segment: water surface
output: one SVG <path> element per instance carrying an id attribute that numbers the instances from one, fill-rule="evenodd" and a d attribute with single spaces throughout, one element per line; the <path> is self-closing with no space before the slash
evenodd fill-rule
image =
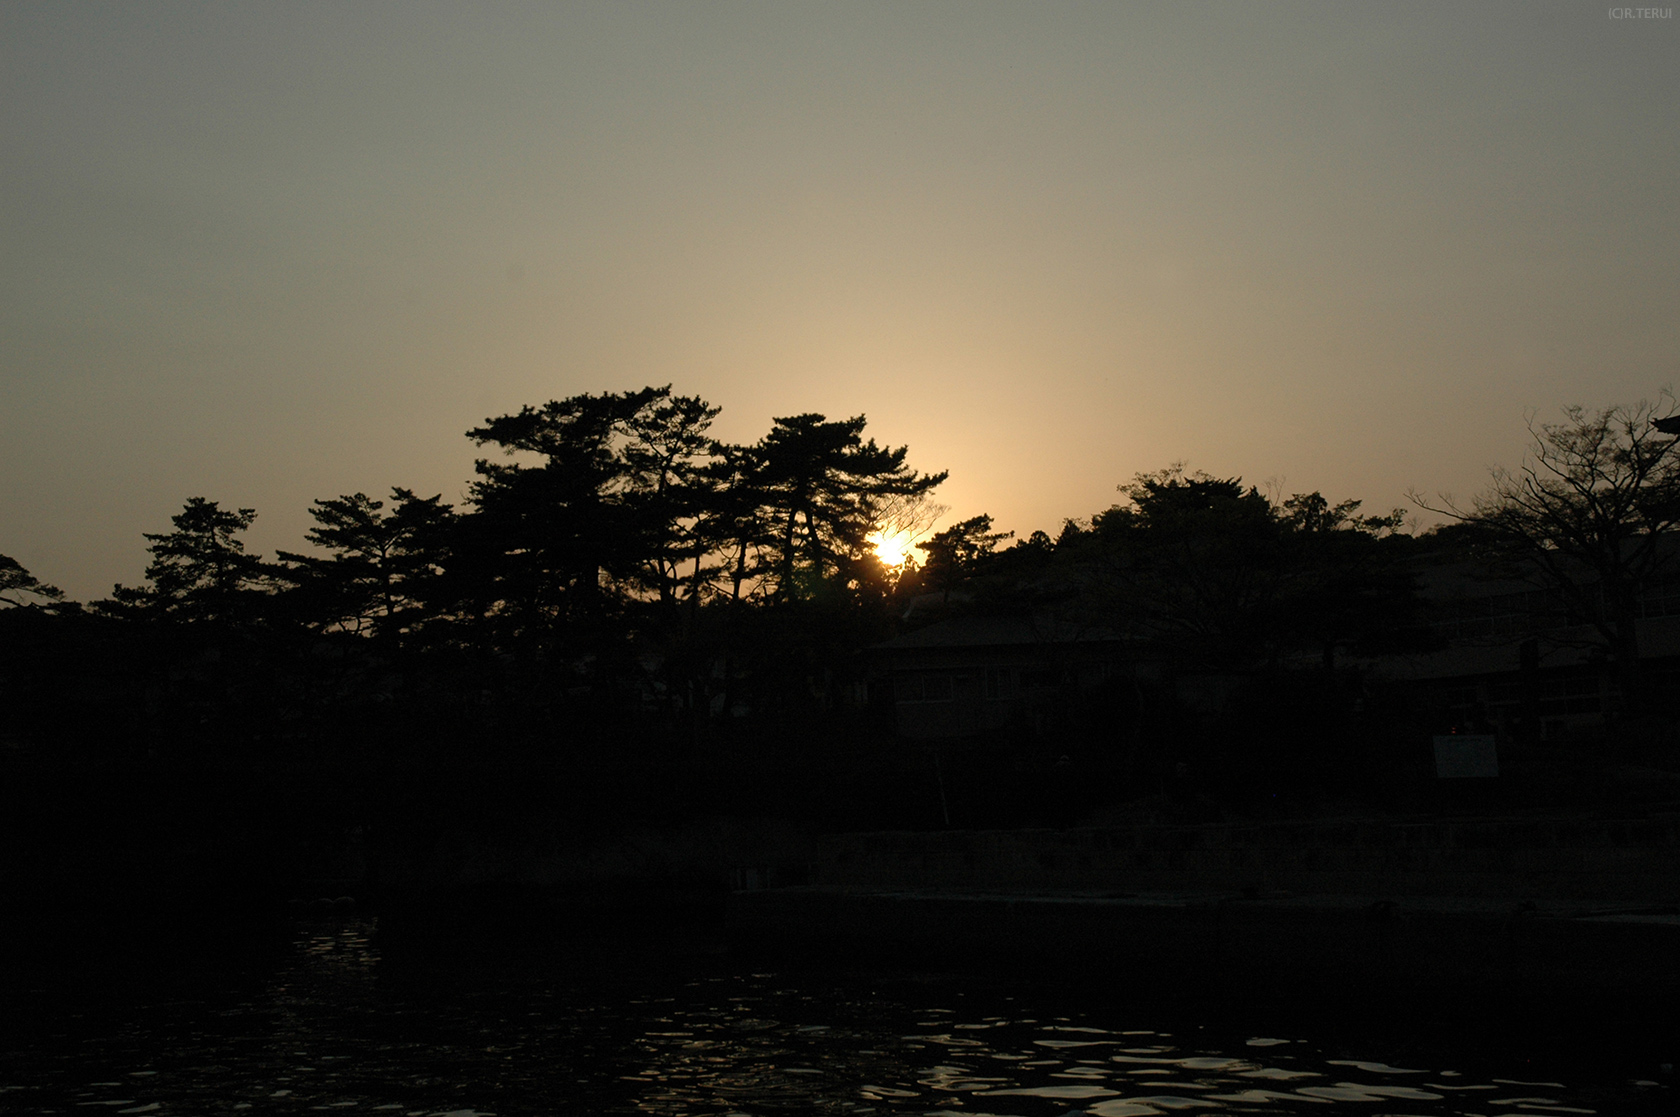
<path id="1" fill-rule="evenodd" d="M 740 1115 L 791 1113 L 1138 1117 L 1181 1112 L 1295 1114 L 1634 1114 L 1672 1111 L 1671 1085 L 1661 1068 L 1600 1050 L 1572 1059 L 1567 1036 L 1539 1059 L 1521 1043 L 1467 1040 L 1464 1031 L 1409 1021 L 1385 1032 L 1378 1019 L 1357 1030 L 1251 1004 L 1239 1012 L 1130 1000 L 1122 989 L 1089 996 L 1076 982 L 1046 986 L 928 975 L 755 972 L 720 956 L 655 957 L 623 952 L 555 957 L 557 965 L 497 964 L 496 949 L 396 968 L 382 962 L 369 922 L 298 924 L 292 949 L 266 966 L 210 982 L 137 983 L 100 995 L 31 1006 L 32 1019 L 12 1022 L 0 1070 L 0 1111 L 47 1114 L 298 1114 L 339 1110 L 462 1117 L 552 1113 Z"/>

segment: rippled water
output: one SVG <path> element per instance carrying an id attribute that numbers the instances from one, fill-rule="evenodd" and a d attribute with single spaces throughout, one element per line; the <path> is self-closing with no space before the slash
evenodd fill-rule
<path id="1" fill-rule="evenodd" d="M 1249 1034 L 1217 1019 L 1166 1024 L 1158 1009 L 1087 1006 L 1066 989 L 860 975 L 826 977 L 733 972 L 722 959 L 648 970 L 622 957 L 601 967 L 579 964 L 544 976 L 524 966 L 475 970 L 433 982 L 426 973 L 385 974 L 366 922 L 302 927 L 290 957 L 270 972 L 192 997 L 123 996 L 43 1015 L 9 1042 L 0 1065 L 0 1109 L 10 1113 L 123 1114 L 298 1113 L 339 1109 L 421 1115 L 612 1113 L 747 1115 L 797 1112 L 1126 1117 L 1194 1110 L 1281 1114 L 1667 1113 L 1674 1102 L 1667 1079 L 1541 1073 L 1518 1053 L 1504 1069 L 1467 1050 L 1431 1049 L 1426 1036 L 1405 1045 L 1411 1060 L 1400 1066 L 1333 1034 Z"/>

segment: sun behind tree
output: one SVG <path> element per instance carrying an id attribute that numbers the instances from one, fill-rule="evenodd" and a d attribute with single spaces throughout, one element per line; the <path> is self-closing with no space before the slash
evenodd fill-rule
<path id="1" fill-rule="evenodd" d="M 877 529 L 868 536 L 867 541 L 872 547 L 876 558 L 889 568 L 901 567 L 911 556 L 911 552 L 914 545 L 914 535 L 906 530 Z"/>
<path id="2" fill-rule="evenodd" d="M 892 497 L 876 513 L 876 526 L 865 538 L 865 542 L 883 565 L 891 569 L 901 568 L 914 557 L 918 541 L 950 508 L 933 501 L 927 492 Z"/>

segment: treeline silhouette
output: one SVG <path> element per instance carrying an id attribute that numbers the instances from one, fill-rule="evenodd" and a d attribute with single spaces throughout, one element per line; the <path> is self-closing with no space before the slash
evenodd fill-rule
<path id="1" fill-rule="evenodd" d="M 867 440 L 863 416 L 835 421 L 814 413 L 777 419 L 756 444 L 726 445 L 709 433 L 720 408 L 666 387 L 571 397 L 490 419 L 466 435 L 486 451 L 461 507 L 399 487 L 381 500 L 359 493 L 314 501 L 307 550 L 262 559 L 241 542 L 257 513 L 194 496 L 163 532 L 147 534 L 146 583 L 80 606 L 7 559 L 0 568 L 5 643 L 4 736 L 33 754 L 207 761 L 520 757 L 569 761 L 677 753 L 748 740 L 805 750 L 818 741 L 879 742 L 892 738 L 891 687 L 870 675 L 869 649 L 906 628 L 965 611 L 1053 616 L 1084 631 L 1124 637 L 1126 653 L 1179 672 L 1239 672 L 1271 686 L 1308 666 L 1338 680 L 1338 655 L 1384 650 L 1420 633 L 1401 514 L 1362 516 L 1357 500 L 1332 504 L 1317 492 L 1275 500 L 1240 482 L 1170 468 L 1123 485 L 1124 504 L 1012 543 L 982 514 L 930 535 L 912 560 L 893 568 L 874 553 L 879 533 L 917 532 L 943 511 L 930 496 L 947 475 L 912 469 L 906 451 Z M 1137 754 L 1142 733 L 1183 737 L 1193 727 L 1163 699 L 1150 723 L 1097 697 L 1085 717 L 1058 726 Z M 1358 701 L 1359 685 L 1331 684 L 1340 704 Z"/>
<path id="2" fill-rule="evenodd" d="M 397 487 L 386 500 L 359 493 L 315 501 L 308 550 L 263 561 L 240 541 L 257 514 L 194 496 L 163 533 L 147 534 L 147 581 L 82 608 L 16 569 L 15 603 L 32 591 L 44 607 L 7 610 L 8 735 L 14 739 L 109 751 L 238 753 L 399 743 L 412 750 L 447 744 L 581 748 L 608 733 L 624 748 L 624 730 L 693 741 L 716 718 L 792 725 L 836 704 L 842 689 L 861 680 L 854 653 L 887 634 L 900 579 L 874 556 L 866 538 L 886 519 L 910 514 L 946 476 L 910 469 L 905 452 L 863 438 L 864 418 L 830 420 L 816 413 L 782 418 L 753 446 L 724 445 L 708 433 L 719 408 L 664 388 L 571 397 L 488 420 L 467 436 L 498 455 L 480 460 L 463 507 Z"/>

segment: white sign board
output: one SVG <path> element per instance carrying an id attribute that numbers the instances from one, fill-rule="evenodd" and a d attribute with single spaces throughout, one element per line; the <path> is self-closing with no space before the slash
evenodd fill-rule
<path id="1" fill-rule="evenodd" d="M 1496 737 L 1492 735 L 1447 735 L 1433 737 L 1436 770 L 1438 778 L 1482 778 L 1499 776 Z"/>

